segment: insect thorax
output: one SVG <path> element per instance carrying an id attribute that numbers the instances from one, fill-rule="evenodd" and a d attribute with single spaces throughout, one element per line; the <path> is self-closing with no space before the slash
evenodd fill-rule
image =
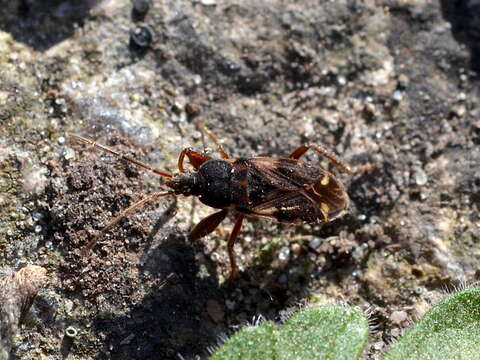
<path id="1" fill-rule="evenodd" d="M 233 171 L 233 167 L 229 162 L 221 160 L 209 160 L 202 165 L 197 173 L 201 184 L 199 196 L 200 200 L 206 205 L 217 208 L 224 208 L 230 206 L 232 201 L 231 186 L 231 179 Z"/>

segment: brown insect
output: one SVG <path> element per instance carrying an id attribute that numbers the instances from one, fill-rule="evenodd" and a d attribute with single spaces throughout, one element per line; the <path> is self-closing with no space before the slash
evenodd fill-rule
<path id="1" fill-rule="evenodd" d="M 149 201 L 165 196 L 172 195 L 197 196 L 202 203 L 221 210 L 206 217 L 195 226 L 189 236 L 189 240 L 196 240 L 213 232 L 230 211 L 236 213 L 236 221 L 228 240 L 228 253 L 231 266 L 229 282 L 236 276 L 237 268 L 233 248 L 245 217 L 262 217 L 283 223 L 294 224 L 328 222 L 340 217 L 347 212 L 349 201 L 344 185 L 330 172 L 318 166 L 301 161 L 300 158 L 309 150 L 313 150 L 325 157 L 342 170 L 351 174 L 351 169 L 336 156 L 325 148 L 317 145 L 302 145 L 285 158 L 258 157 L 250 158 L 230 158 L 217 139 L 205 126 L 202 121 L 201 128 L 217 146 L 222 159 L 214 159 L 206 154 L 197 152 L 189 148 L 183 149 L 178 158 L 178 175 L 153 168 L 132 158 L 125 156 L 110 148 L 78 135 L 69 134 L 69 136 L 79 141 L 101 149 L 146 170 L 166 178 L 165 184 L 170 190 L 153 193 L 132 205 L 115 218 L 87 245 L 87 249 L 93 248 L 98 238 L 117 224 L 129 214 Z M 195 170 L 186 172 L 184 165 L 185 156 Z"/>

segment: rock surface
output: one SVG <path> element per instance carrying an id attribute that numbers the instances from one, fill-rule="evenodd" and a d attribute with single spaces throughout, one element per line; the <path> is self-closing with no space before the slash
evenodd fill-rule
<path id="1" fill-rule="evenodd" d="M 480 132 L 477 61 L 478 5 L 468 1 L 399 1 L 391 0 L 287 1 L 152 1 L 141 14 L 134 7 L 144 6 L 124 0 L 46 1 L 0 0 L 0 153 L 0 268 L 19 268 L 29 262 L 47 268 L 52 279 L 34 302 L 28 323 L 17 337 L 12 354 L 19 359 L 105 359 L 192 358 L 207 355 L 206 349 L 237 326 L 259 314 L 273 320 L 298 303 L 326 299 L 372 308 L 379 330 L 373 336 L 368 356 L 374 359 L 392 338 L 389 328 L 401 333 L 392 312 L 407 314 L 403 326 L 419 316 L 448 287 L 479 279 Z M 346 185 L 352 201 L 350 214 L 331 223 L 292 227 L 255 219 L 247 221 L 236 249 L 240 271 L 239 281 L 232 289 L 223 283 L 229 268 L 225 241 L 234 219 L 224 221 L 217 232 L 192 244 L 186 240 L 190 228 L 213 210 L 190 198 L 163 199 L 126 219 L 85 255 L 81 252 L 91 236 L 128 205 L 161 188 L 163 180 L 67 139 L 67 131 L 87 136 L 159 168 L 175 172 L 177 155 L 185 147 L 216 149 L 199 131 L 197 124 L 201 119 L 223 140 L 226 151 L 233 156 L 285 156 L 302 143 L 323 143 L 351 165 L 366 170 L 350 176 L 339 175 Z"/>

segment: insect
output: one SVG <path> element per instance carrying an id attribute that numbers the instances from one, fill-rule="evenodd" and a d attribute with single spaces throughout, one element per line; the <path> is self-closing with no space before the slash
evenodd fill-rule
<path id="1" fill-rule="evenodd" d="M 122 212 L 103 228 L 87 246 L 87 250 L 94 248 L 98 238 L 118 224 L 122 219 L 148 202 L 161 197 L 173 195 L 196 196 L 203 204 L 220 210 L 208 216 L 199 222 L 190 233 L 189 239 L 193 241 L 212 233 L 226 217 L 229 212 L 236 213 L 236 220 L 227 244 L 230 267 L 229 281 L 233 280 L 238 272 L 234 252 L 234 245 L 245 217 L 259 217 L 290 224 L 329 222 L 342 216 L 348 211 L 349 199 L 344 186 L 333 174 L 319 166 L 302 161 L 301 157 L 309 150 L 315 151 L 329 160 L 333 165 L 350 174 L 352 170 L 335 155 L 324 147 L 317 145 L 301 145 L 287 157 L 281 158 L 264 157 L 242 158 L 230 158 L 214 134 L 201 122 L 200 127 L 216 145 L 221 158 L 216 159 L 204 153 L 197 152 L 189 148 L 182 149 L 178 159 L 178 175 L 156 169 L 87 138 L 69 133 L 71 138 L 105 151 L 166 179 L 164 184 L 168 189 L 153 193 L 132 205 Z M 194 171 L 186 171 L 184 163 L 187 158 Z"/>

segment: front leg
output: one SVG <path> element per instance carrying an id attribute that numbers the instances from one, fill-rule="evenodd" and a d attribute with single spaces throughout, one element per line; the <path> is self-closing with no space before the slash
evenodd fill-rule
<path id="1" fill-rule="evenodd" d="M 203 237 L 213 232 L 223 220 L 224 220 L 228 213 L 228 209 L 224 209 L 220 211 L 210 215 L 199 222 L 189 234 L 189 241 L 193 241 Z"/>
<path id="2" fill-rule="evenodd" d="M 183 149 L 179 156 L 178 161 L 178 168 L 181 173 L 185 172 L 184 165 L 184 160 L 185 156 L 187 156 L 190 162 L 195 169 L 196 170 L 198 170 L 203 163 L 209 160 L 211 160 L 211 158 L 201 153 L 196 152 L 190 148 L 187 148 Z"/>

